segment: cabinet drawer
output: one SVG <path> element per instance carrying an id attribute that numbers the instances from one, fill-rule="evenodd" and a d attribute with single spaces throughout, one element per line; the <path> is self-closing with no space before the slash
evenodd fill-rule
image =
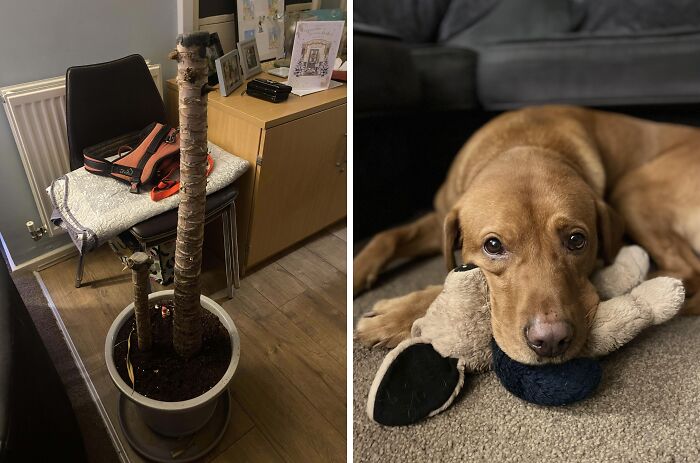
<path id="1" fill-rule="evenodd" d="M 261 159 L 257 169 L 247 265 L 254 265 L 346 216 L 346 187 L 347 183 L 346 154 L 346 103 L 266 130 L 263 136 Z"/>

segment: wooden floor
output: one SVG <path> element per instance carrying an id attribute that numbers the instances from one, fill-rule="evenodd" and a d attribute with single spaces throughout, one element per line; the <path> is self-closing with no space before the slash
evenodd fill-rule
<path id="1" fill-rule="evenodd" d="M 317 235 L 277 260 L 245 277 L 232 300 L 225 297 L 225 273 L 223 263 L 217 256 L 205 256 L 202 292 L 219 302 L 233 318 L 241 336 L 241 359 L 230 388 L 233 400 L 230 424 L 222 442 L 204 461 L 317 462 L 346 461 L 346 227 L 341 223 Z M 131 460 L 141 461 L 121 435 L 116 414 L 118 394 L 108 375 L 103 356 L 105 335 L 115 316 L 130 302 L 132 292 L 129 274 L 108 247 L 104 246 L 86 257 L 83 288 L 74 289 L 73 281 L 77 257 L 39 272 L 43 279 Z M 163 289 L 156 284 L 153 290 Z"/>

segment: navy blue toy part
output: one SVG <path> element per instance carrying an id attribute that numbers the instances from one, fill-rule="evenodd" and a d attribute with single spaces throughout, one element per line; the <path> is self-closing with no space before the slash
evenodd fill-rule
<path id="1" fill-rule="evenodd" d="M 367 412 L 370 418 L 381 425 L 398 426 L 411 424 L 438 413 L 447 408 L 458 394 L 464 384 L 464 367 L 459 365 L 457 359 L 442 356 L 428 343 L 411 338 L 401 344 L 387 356 L 372 385 L 368 399 Z"/>
<path id="2" fill-rule="evenodd" d="M 595 392 L 601 380 L 602 370 L 599 362 L 592 358 L 577 358 L 561 364 L 533 365 L 527 365 L 516 362 L 507 356 L 500 348 L 495 341 L 492 341 L 493 369 L 499 379 L 505 388 L 514 395 L 528 402 L 540 405 L 557 406 L 569 404 L 585 399 Z"/>

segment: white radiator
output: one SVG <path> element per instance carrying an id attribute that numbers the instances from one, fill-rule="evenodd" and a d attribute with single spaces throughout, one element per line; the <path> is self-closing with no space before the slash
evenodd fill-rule
<path id="1" fill-rule="evenodd" d="M 70 168 L 65 112 L 65 76 L 0 88 L 0 94 L 28 181 L 43 225 L 51 237 L 63 231 L 59 228 L 49 222 L 52 211 L 51 203 L 45 190 L 53 180 L 69 172 Z M 160 64 L 148 65 L 162 98 L 162 84 Z M 26 220 L 35 220 L 32 216 Z"/>

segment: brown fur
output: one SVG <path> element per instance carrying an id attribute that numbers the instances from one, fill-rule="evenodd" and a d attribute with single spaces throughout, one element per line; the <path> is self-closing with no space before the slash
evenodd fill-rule
<path id="1" fill-rule="evenodd" d="M 459 153 L 435 199 L 435 211 L 415 222 L 377 234 L 354 260 L 354 291 L 368 288 L 386 265 L 396 258 L 444 252 L 448 268 L 454 267 L 454 242 L 461 242 L 461 260 L 481 266 L 489 285 L 494 336 L 505 352 L 514 359 L 530 364 L 538 360 L 525 343 L 524 328 L 535 316 L 544 321 L 565 320 L 574 326 L 574 338 L 565 358 L 576 356 L 586 342 L 588 327 L 599 298 L 589 279 L 599 256 L 608 261 L 618 252 L 625 224 L 627 234 L 647 250 L 659 267 L 658 274 L 682 278 L 689 296 L 683 313 L 700 314 L 700 186 L 700 129 L 645 121 L 611 113 L 564 106 L 543 106 L 502 114 L 478 131 Z M 431 301 L 425 295 L 386 300 L 372 317 L 360 319 L 355 336 L 364 343 L 392 346 L 408 336 L 413 321 L 423 315 Z M 582 232 L 589 240 L 581 253 L 567 250 L 562 241 L 572 232 Z M 482 251 L 486 237 L 498 236 L 507 252 L 496 259 Z"/>

